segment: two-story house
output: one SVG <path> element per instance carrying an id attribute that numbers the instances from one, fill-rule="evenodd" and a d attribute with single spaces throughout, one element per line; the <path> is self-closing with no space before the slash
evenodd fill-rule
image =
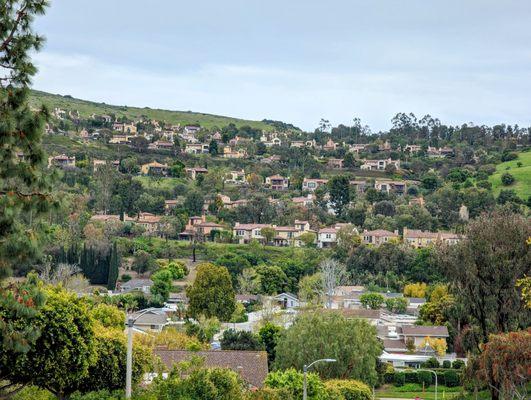
<path id="1" fill-rule="evenodd" d="M 395 239 L 395 240 L 399 238 L 398 231 L 392 232 L 383 229 L 374 230 L 370 231 L 365 230 L 362 235 L 362 239 L 364 244 L 370 244 L 376 246 L 389 242 L 391 240 Z"/>
<path id="2" fill-rule="evenodd" d="M 280 175 L 274 175 L 266 178 L 265 182 L 266 186 L 270 187 L 273 190 L 285 190 L 289 188 L 290 179 L 282 176 Z"/>
<path id="3" fill-rule="evenodd" d="M 318 187 L 324 186 L 328 183 L 328 179 L 312 178 L 304 178 L 303 181 L 302 186 L 302 190 L 306 190 L 311 192 L 315 191 Z"/>

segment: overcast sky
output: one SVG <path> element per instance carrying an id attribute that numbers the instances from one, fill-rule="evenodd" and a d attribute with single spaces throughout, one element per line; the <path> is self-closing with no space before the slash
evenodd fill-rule
<path id="1" fill-rule="evenodd" d="M 353 117 L 359 117 L 374 130 L 389 128 L 392 116 L 398 112 L 413 112 L 418 115 L 431 114 L 452 125 L 471 121 L 481 124 L 505 122 L 531 126 L 531 0 L 292 0 L 53 0 L 47 15 L 36 20 L 36 30 L 47 37 L 46 47 L 35 57 L 40 71 L 33 81 L 36 89 L 112 104 L 198 111 L 252 119 L 270 118 L 292 123 L 306 129 L 314 129 L 321 118 L 327 118 L 334 124 L 351 122 Z"/>

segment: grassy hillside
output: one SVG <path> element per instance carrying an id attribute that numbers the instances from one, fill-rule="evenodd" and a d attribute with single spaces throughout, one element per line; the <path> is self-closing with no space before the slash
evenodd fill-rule
<path id="1" fill-rule="evenodd" d="M 492 184 L 493 190 L 496 195 L 500 192 L 501 189 L 514 189 L 518 196 L 525 200 L 527 200 L 531 194 L 531 151 L 518 153 L 518 159 L 502 163 L 496 166 L 496 172 L 488 179 Z M 502 186 L 501 177 L 505 172 L 508 172 L 514 176 L 516 182 L 509 186 Z M 522 167 L 518 167 L 518 162 L 522 163 Z"/>
<path id="2" fill-rule="evenodd" d="M 124 116 L 130 119 L 139 118 L 143 116 L 168 123 L 185 125 L 190 124 L 200 124 L 202 127 L 209 128 L 216 126 L 220 128 L 232 123 L 239 127 L 247 125 L 252 127 L 270 131 L 274 130 L 273 126 L 260 121 L 253 121 L 209 114 L 193 112 L 176 111 L 157 109 L 122 106 L 108 105 L 104 103 L 100 103 L 77 99 L 70 96 L 64 96 L 33 90 L 30 101 L 31 106 L 37 107 L 43 103 L 47 105 L 52 109 L 56 107 L 66 110 L 77 110 L 83 118 L 87 118 L 92 114 L 113 114 L 119 117 Z"/>

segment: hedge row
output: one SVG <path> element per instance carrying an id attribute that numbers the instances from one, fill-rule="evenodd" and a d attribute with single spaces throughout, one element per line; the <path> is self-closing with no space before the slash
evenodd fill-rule
<path id="1" fill-rule="evenodd" d="M 407 383 L 415 383 L 427 386 L 435 383 L 435 377 L 431 372 L 423 370 L 418 371 L 414 370 L 404 370 L 406 371 L 385 372 L 384 379 L 386 383 L 393 384 L 397 386 L 401 386 Z M 461 377 L 462 375 L 461 371 L 453 369 L 433 369 L 433 371 L 437 373 L 438 383 L 440 385 L 444 385 L 448 387 L 454 387 L 462 385 L 462 381 Z"/>

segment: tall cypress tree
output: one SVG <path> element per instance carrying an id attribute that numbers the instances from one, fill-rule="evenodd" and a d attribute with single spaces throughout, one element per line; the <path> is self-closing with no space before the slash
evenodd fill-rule
<path id="1" fill-rule="evenodd" d="M 119 256 L 117 248 L 116 241 L 111 249 L 111 253 L 108 276 L 107 287 L 110 291 L 115 289 L 119 273 Z"/>

